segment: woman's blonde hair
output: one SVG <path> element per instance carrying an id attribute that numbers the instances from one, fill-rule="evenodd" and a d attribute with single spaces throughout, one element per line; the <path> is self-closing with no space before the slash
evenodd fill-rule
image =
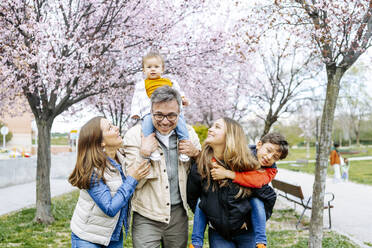
<path id="1" fill-rule="evenodd" d="M 101 145 L 102 143 L 102 139 L 101 120 L 105 117 L 95 117 L 90 120 L 82 127 L 80 131 L 78 140 L 77 159 L 75 167 L 68 180 L 72 185 L 81 189 L 89 189 L 93 172 L 95 176 L 94 180 L 97 181 L 101 179 L 105 182 L 104 173 L 106 166 L 106 156 Z"/>
<path id="2" fill-rule="evenodd" d="M 248 146 L 244 131 L 241 125 L 236 121 L 230 118 L 224 117 L 223 120 L 225 124 L 225 146 L 223 154 L 223 161 L 218 161 L 220 165 L 225 167 L 225 168 L 236 172 L 240 172 L 254 170 L 260 167 L 259 163 L 253 156 Z M 197 160 L 198 167 L 198 171 L 202 178 L 207 180 L 207 189 L 211 184 L 211 176 L 210 172 L 212 168 L 212 159 L 214 155 L 213 148 L 205 141 L 202 146 L 201 152 Z M 249 188 L 239 186 L 240 188 L 236 198 L 249 196 L 251 192 Z M 227 179 L 225 179 L 218 185 L 221 187 L 227 185 Z M 216 183 L 212 183 L 212 190 L 216 190 Z"/>

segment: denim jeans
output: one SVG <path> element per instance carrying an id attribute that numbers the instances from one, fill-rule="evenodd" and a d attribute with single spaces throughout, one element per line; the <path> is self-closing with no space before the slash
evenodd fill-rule
<path id="1" fill-rule="evenodd" d="M 209 238 L 209 242 L 210 248 L 255 248 L 255 240 L 254 233 L 251 231 L 247 231 L 241 234 L 237 235 L 234 236 L 231 241 L 225 239 L 221 236 L 219 235 L 217 231 L 212 228 L 208 229 Z"/>
<path id="2" fill-rule="evenodd" d="M 188 140 L 189 138 L 188 130 L 184 118 L 183 114 L 180 114 L 179 117 L 175 130 L 179 140 Z M 155 132 L 155 129 L 153 125 L 151 114 L 150 113 L 146 115 L 145 115 L 142 120 L 142 131 L 144 136 L 146 137 L 152 133 Z"/>
<path id="3" fill-rule="evenodd" d="M 71 235 L 71 248 L 101 248 L 105 247 L 110 248 L 123 248 L 123 231 L 121 231 L 120 237 L 118 241 L 111 241 L 108 246 L 106 246 L 89 242 L 90 241 L 83 240 L 81 239 L 72 232 Z"/>
<path id="4" fill-rule="evenodd" d="M 199 207 L 200 198 L 199 200 L 198 198 L 197 204 L 195 210 L 193 224 L 193 229 L 191 237 L 191 242 L 194 246 L 198 246 L 202 247 L 204 242 L 204 234 L 206 227 L 207 223 L 207 219 L 205 215 Z"/>
<path id="5" fill-rule="evenodd" d="M 251 216 L 253 229 L 255 236 L 256 244 L 258 243 L 267 244 L 266 231 L 266 214 L 264 206 L 264 203 L 259 199 L 254 197 L 250 199 L 250 203 L 252 208 L 252 212 Z"/>

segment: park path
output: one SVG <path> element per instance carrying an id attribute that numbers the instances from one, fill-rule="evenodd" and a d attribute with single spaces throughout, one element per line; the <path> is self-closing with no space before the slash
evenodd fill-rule
<path id="1" fill-rule="evenodd" d="M 36 204 L 36 182 L 32 182 L 30 183 L 22 184 L 1 188 L 0 189 L 0 216 L 11 212 L 19 210 L 26 207 L 30 207 Z M 51 195 L 52 197 L 60 195 L 71 191 L 77 189 L 70 185 L 66 179 L 51 179 L 50 183 L 51 185 Z"/>
<path id="2" fill-rule="evenodd" d="M 335 196 L 335 200 L 333 202 L 334 207 L 332 210 L 332 229 L 342 234 L 345 234 L 362 247 L 371 247 L 366 244 L 368 241 L 372 246 L 372 186 L 348 182 L 333 183 L 333 179 L 328 176 L 326 183 L 326 192 L 333 192 Z M 311 196 L 312 194 L 314 179 L 314 175 L 300 172 L 296 172 L 284 169 L 279 169 L 276 178 L 277 179 L 297 184 L 301 186 L 306 196 Z M 328 219 L 328 215 L 325 210 L 324 217 Z M 310 211 L 307 211 L 307 216 L 310 216 Z M 296 210 L 300 211 L 301 207 L 297 207 Z M 289 205 L 293 207 L 293 202 Z M 284 199 L 281 196 L 280 199 Z"/>

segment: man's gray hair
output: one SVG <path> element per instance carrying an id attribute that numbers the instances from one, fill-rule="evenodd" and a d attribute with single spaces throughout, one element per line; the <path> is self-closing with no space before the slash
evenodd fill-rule
<path id="1" fill-rule="evenodd" d="M 174 100 L 176 100 L 178 104 L 179 110 L 180 110 L 181 103 L 182 101 L 179 92 L 171 87 L 167 86 L 163 86 L 158 88 L 152 93 L 151 98 L 151 110 L 154 103 L 167 102 Z"/>

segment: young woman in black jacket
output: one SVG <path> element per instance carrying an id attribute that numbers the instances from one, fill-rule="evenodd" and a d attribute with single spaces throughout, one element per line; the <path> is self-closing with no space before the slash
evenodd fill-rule
<path id="1" fill-rule="evenodd" d="M 251 189 L 240 186 L 227 179 L 216 181 L 211 180 L 211 176 L 210 172 L 215 162 L 233 171 L 244 171 L 257 169 L 259 166 L 258 162 L 252 155 L 247 145 L 244 132 L 240 124 L 233 120 L 228 118 L 224 118 L 216 121 L 209 130 L 201 152 L 197 162 L 192 165 L 188 180 L 187 190 L 188 196 L 188 203 L 194 212 L 199 197 L 200 199 L 199 207 L 207 217 L 209 224 L 209 242 L 211 247 L 255 247 L 255 238 L 252 229 L 250 217 L 251 206 L 248 200 L 252 193 Z M 270 202 L 271 209 L 266 210 L 270 212 L 275 201 L 276 196 L 270 187 L 265 187 L 254 191 L 255 196 Z"/>

